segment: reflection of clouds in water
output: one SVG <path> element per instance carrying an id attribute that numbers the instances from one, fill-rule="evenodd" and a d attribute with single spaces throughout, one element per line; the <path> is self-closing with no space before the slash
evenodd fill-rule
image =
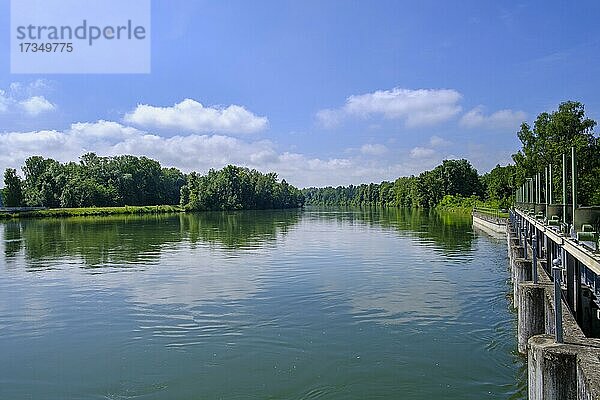
<path id="1" fill-rule="evenodd" d="M 43 336 L 48 330 L 65 327 L 67 323 L 64 319 L 52 315 L 54 310 L 60 310 L 61 302 L 57 300 L 56 291 L 59 285 L 52 281 L 47 281 L 40 276 L 36 277 L 28 276 L 25 282 L 14 282 L 9 286 L 4 285 L 0 298 L 0 336 L 9 336 L 13 335 L 24 336 Z M 12 330 L 25 325 L 27 329 L 16 331 Z"/>
<path id="2" fill-rule="evenodd" d="M 163 250 L 158 258 L 152 260 L 153 265 L 129 269 L 118 268 L 82 269 L 75 266 L 58 270 L 47 270 L 36 272 L 17 271 L 19 276 L 12 275 L 13 282 L 9 288 L 4 285 L 0 298 L 0 335 L 8 337 L 40 337 L 59 330 L 84 324 L 87 330 L 96 325 L 100 330 L 112 318 L 128 317 L 117 324 L 124 324 L 126 331 L 141 332 L 139 338 L 163 338 L 170 347 L 179 347 L 197 344 L 218 332 L 224 336 L 238 336 L 245 324 L 237 306 L 239 302 L 250 298 L 261 290 L 259 279 L 268 267 L 266 249 L 245 250 L 240 253 L 206 246 L 196 246 L 192 249 L 186 242 Z M 70 259 L 70 263 L 84 264 L 83 260 Z M 110 330 L 117 329 L 117 325 L 111 323 Z"/>
<path id="3" fill-rule="evenodd" d="M 5 234 L 4 229 L 0 229 L 0 258 L 1 256 L 3 260 L 4 259 L 5 249 L 6 251 L 5 242 Z"/>
<path id="4" fill-rule="evenodd" d="M 46 320 L 48 316 L 48 305 L 46 289 L 48 286 L 38 277 L 25 275 L 21 272 L 15 281 L 5 279 L 5 283 L 0 294 L 0 333 L 10 325 L 17 323 L 29 323 L 40 322 Z M 7 273 L 14 274 L 16 262 L 13 257 L 17 255 L 10 250 L 10 246 L 21 240 L 19 237 L 12 235 L 7 235 L 6 227 L 13 222 L 4 222 L 0 234 L 0 278 Z M 27 281 L 27 290 L 24 289 L 24 281 Z M 34 334 L 37 332 L 29 332 L 29 334 Z"/>
<path id="5" fill-rule="evenodd" d="M 259 290 L 258 277 L 265 271 L 267 254 L 265 249 L 239 250 L 234 251 L 221 249 L 216 246 L 198 245 L 190 246 L 188 242 L 176 243 L 156 252 L 143 263 L 135 262 L 129 270 L 125 264 L 118 268 L 74 269 L 58 271 L 61 276 L 69 281 L 69 286 L 76 288 L 85 287 L 87 291 L 91 286 L 100 291 L 118 291 L 124 294 L 131 302 L 149 304 L 183 304 L 191 306 L 218 300 L 232 301 L 245 299 L 250 297 Z"/>
<path id="6" fill-rule="evenodd" d="M 130 306 L 154 310 L 164 306 L 174 306 L 170 312 L 185 311 L 217 302 L 235 304 L 277 284 L 287 284 L 296 289 L 297 279 L 305 279 L 311 290 L 326 296 L 332 295 L 338 300 L 350 305 L 357 320 L 371 320 L 387 323 L 396 323 L 417 318 L 428 320 L 445 319 L 458 314 L 461 307 L 455 284 L 449 278 L 447 269 L 453 266 L 433 262 L 437 257 L 436 252 L 441 250 L 432 240 L 414 238 L 403 232 L 361 222 L 328 218 L 324 219 L 308 217 L 285 235 L 277 233 L 272 241 L 252 243 L 253 247 L 233 248 L 215 243 L 180 241 L 151 246 L 128 261 L 105 264 L 102 268 L 80 269 L 87 264 L 81 257 L 57 257 L 40 260 L 22 260 L 30 271 L 36 266 L 54 268 L 59 270 L 39 272 L 53 278 L 62 285 L 60 296 L 80 295 L 85 298 L 90 291 L 114 296 L 114 303 L 123 304 L 123 297 Z M 44 316 L 43 304 L 23 304 L 27 314 Z M 50 288 L 38 287 L 37 292 L 38 299 L 55 296 Z M 108 249 L 106 260 L 118 260 L 120 255 L 118 249 Z M 35 295 L 23 293 L 24 302 L 31 300 Z"/>
<path id="7" fill-rule="evenodd" d="M 386 323 L 398 323 L 418 319 L 433 321 L 452 318 L 460 312 L 461 306 L 455 283 L 448 276 L 448 269 L 453 265 L 435 263 L 437 248 L 429 241 L 399 236 L 397 232 L 387 231 L 358 224 L 354 226 L 344 223 L 330 221 L 314 222 L 308 230 L 296 231 L 292 234 L 287 242 L 289 246 L 304 249 L 311 258 L 318 258 L 320 267 L 315 276 L 316 284 L 322 287 L 324 292 L 341 294 L 351 306 L 357 320 L 373 320 Z"/>
<path id="8" fill-rule="evenodd" d="M 89 269 L 79 268 L 86 264 L 82 257 L 51 258 L 39 260 L 26 260 L 22 254 L 18 256 L 19 262 L 28 266 L 9 271 L 3 268 L 0 274 L 10 274 L 10 279 L 3 284 L 0 296 L 0 334 L 11 326 L 21 326 L 19 335 L 38 336 L 49 330 L 64 327 L 80 314 L 86 312 L 107 312 L 98 310 L 99 306 L 115 310 L 123 307 L 136 309 L 143 308 L 146 313 L 156 314 L 161 305 L 175 305 L 189 315 L 197 316 L 203 313 L 195 312 L 189 313 L 190 309 L 217 302 L 233 303 L 249 298 L 260 290 L 258 279 L 267 267 L 267 249 L 262 248 L 234 251 L 222 249 L 218 246 L 197 245 L 191 246 L 186 241 L 178 244 L 171 244 L 147 257 L 142 256 L 144 263 L 137 262 L 130 265 L 121 265 L 117 268 L 106 267 Z"/>
<path id="9" fill-rule="evenodd" d="M 248 298 L 258 291 L 258 277 L 265 268 L 265 255 L 261 250 L 245 251 L 238 257 L 232 257 L 231 252 L 203 247 L 197 247 L 192 249 L 182 244 L 178 250 L 163 252 L 157 262 L 161 267 L 155 271 L 153 270 L 140 281 L 134 275 L 131 280 L 122 283 L 127 293 L 131 295 L 134 301 L 150 304 L 179 304 L 196 305 L 200 303 L 221 299 L 230 301 Z"/>

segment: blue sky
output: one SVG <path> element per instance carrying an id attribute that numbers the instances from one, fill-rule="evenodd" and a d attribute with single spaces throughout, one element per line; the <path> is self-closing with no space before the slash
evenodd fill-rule
<path id="1" fill-rule="evenodd" d="M 289 182 L 303 187 L 390 180 L 434 167 L 444 158 L 468 158 L 483 173 L 499 163 L 506 164 L 519 146 L 515 133 L 523 120 L 531 123 L 540 112 L 554 110 L 562 100 L 583 101 L 589 117 L 600 119 L 599 80 L 600 50 L 599 1 L 460 2 L 418 1 L 207 1 L 157 0 L 152 2 L 152 72 L 148 74 L 40 75 L 10 74 L 9 45 L 10 2 L 0 0 L 0 55 L 0 110 L 0 168 L 20 167 L 26 156 L 37 154 L 65 161 L 77 159 L 83 152 L 94 151 L 101 155 L 137 154 L 159 159 L 163 164 L 201 172 L 231 163 L 278 173 Z"/>

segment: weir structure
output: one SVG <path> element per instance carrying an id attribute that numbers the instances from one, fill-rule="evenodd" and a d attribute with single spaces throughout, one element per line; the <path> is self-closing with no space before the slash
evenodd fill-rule
<path id="1" fill-rule="evenodd" d="M 552 170 L 551 165 L 541 174 L 529 179 L 515 194 L 516 204 L 510 211 L 506 227 L 510 270 L 513 284 L 513 304 L 518 313 L 518 351 L 528 356 L 529 400 L 600 399 L 600 246 L 598 234 L 600 221 L 600 207 L 582 207 L 577 205 L 577 183 L 575 150 L 571 151 L 571 202 L 567 205 L 567 173 L 566 156 L 563 155 L 562 202 L 554 204 Z"/>

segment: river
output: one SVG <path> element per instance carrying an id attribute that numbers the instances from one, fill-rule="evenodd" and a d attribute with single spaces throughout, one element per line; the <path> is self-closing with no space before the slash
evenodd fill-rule
<path id="1" fill-rule="evenodd" d="M 31 220 L 0 222 L 0 399 L 297 399 L 523 399 L 526 383 L 524 360 L 516 354 L 515 315 L 510 309 L 505 239 L 494 239 L 473 229 L 469 215 L 390 209 L 309 209 L 302 211 L 261 211 Z"/>

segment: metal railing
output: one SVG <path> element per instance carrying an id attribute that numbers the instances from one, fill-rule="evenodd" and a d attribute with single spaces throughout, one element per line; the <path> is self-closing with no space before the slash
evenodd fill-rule
<path id="1" fill-rule="evenodd" d="M 567 154 L 562 154 L 562 172 L 561 177 L 562 195 L 558 202 L 554 195 L 553 164 L 548 165 L 542 173 L 538 173 L 533 177 L 526 178 L 526 182 L 515 192 L 515 207 L 536 219 L 542 221 L 556 231 L 568 236 L 585 246 L 592 251 L 600 252 L 600 206 L 589 206 L 585 207 L 578 204 L 577 160 L 575 148 L 571 147 L 570 158 L 570 194 L 568 189 L 568 169 Z"/>
<path id="2" fill-rule="evenodd" d="M 531 212 L 515 209 L 510 211 L 509 222 L 519 239 L 519 243 L 524 247 L 524 258 L 529 259 L 527 248 L 531 245 L 532 275 L 534 283 L 538 282 L 537 270 L 538 262 L 543 267 L 546 274 L 554 283 L 555 312 L 556 342 L 562 342 L 562 326 L 561 312 L 562 303 L 557 299 L 563 299 L 569 310 L 586 336 L 598 336 L 600 332 L 595 332 L 589 321 L 590 313 L 595 319 L 600 313 L 600 256 L 568 233 L 561 231 L 557 225 L 549 224 L 547 219 L 539 218 Z M 584 304 L 584 291 L 590 291 L 592 303 L 588 309 Z"/>
<path id="3" fill-rule="evenodd" d="M 473 215 L 487 221 L 500 225 L 504 225 L 507 223 L 509 215 L 506 210 L 501 210 L 492 208 L 484 207 L 479 207 L 475 206 L 472 211 Z"/>

